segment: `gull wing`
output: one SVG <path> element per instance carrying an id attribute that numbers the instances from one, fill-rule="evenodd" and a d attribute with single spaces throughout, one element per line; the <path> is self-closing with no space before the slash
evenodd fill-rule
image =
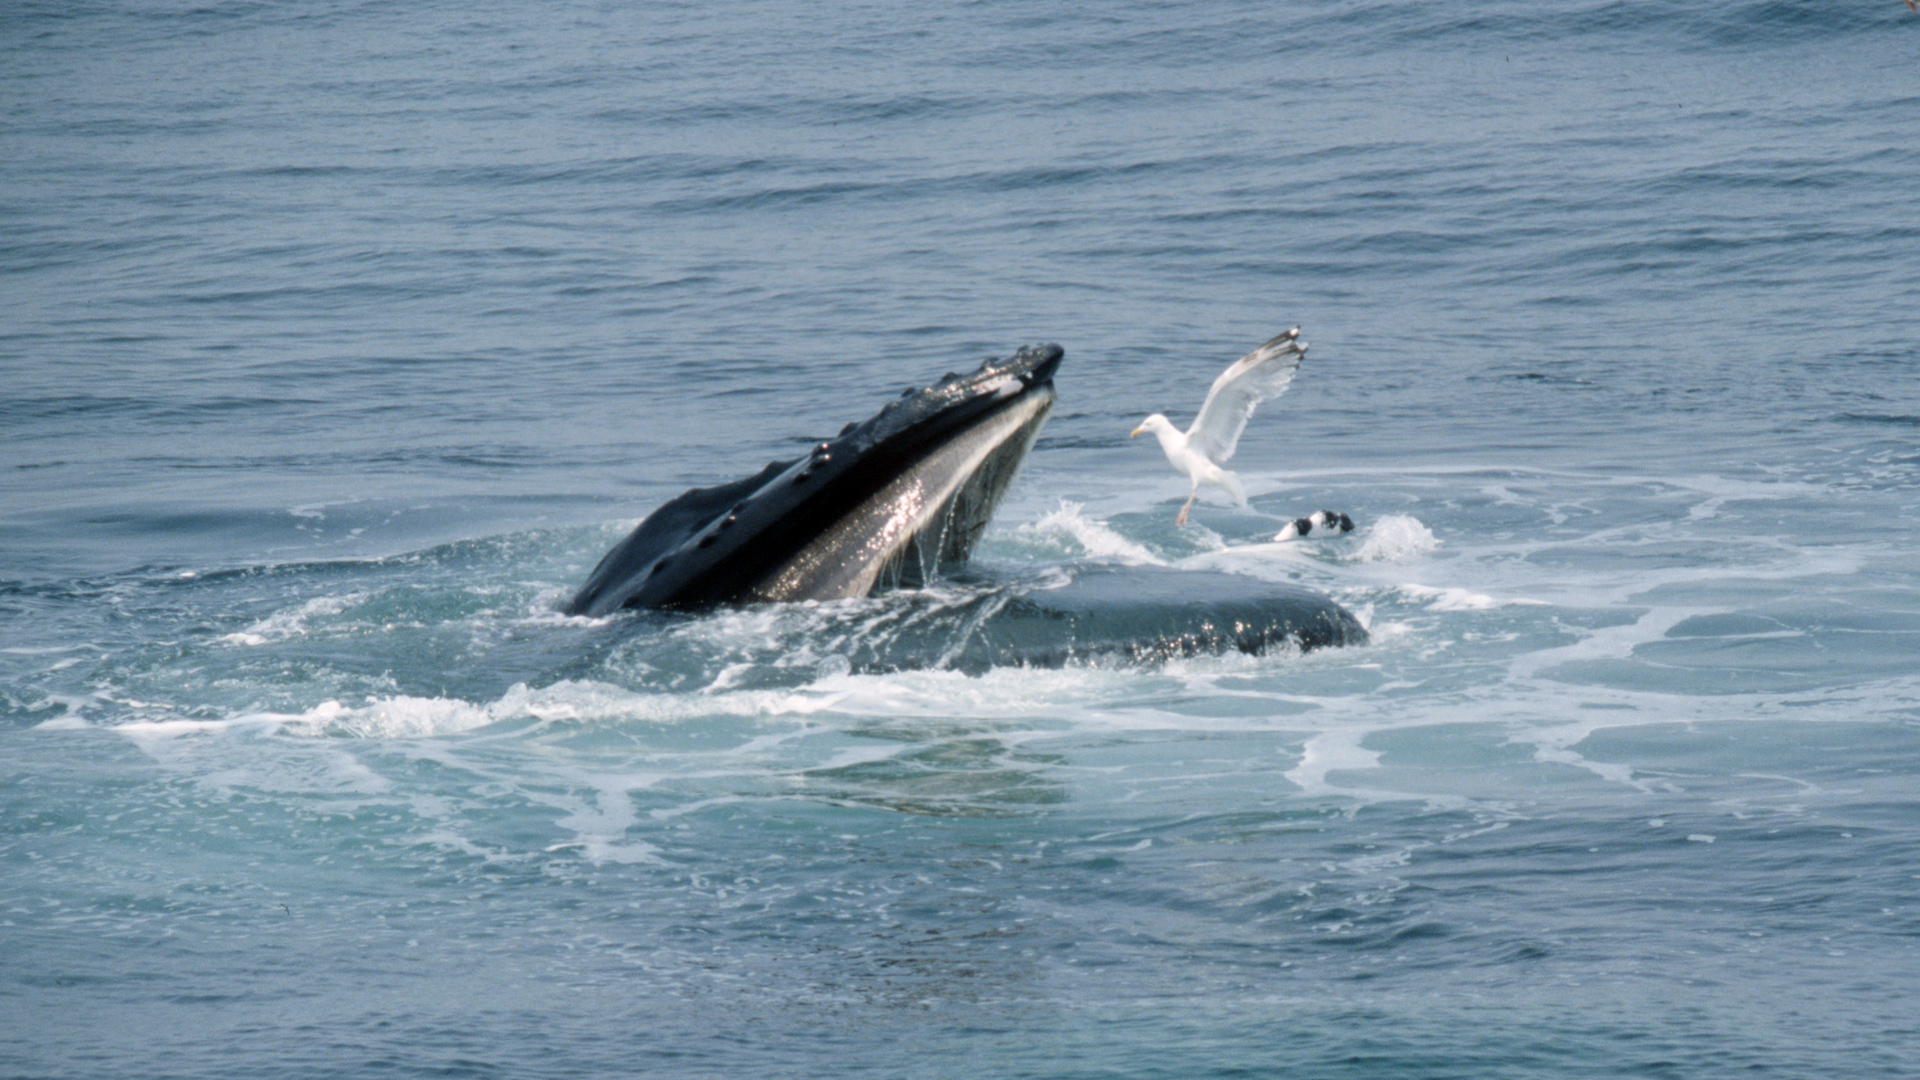
<path id="1" fill-rule="evenodd" d="M 1298 340 L 1299 328 L 1295 327 L 1271 339 L 1227 368 L 1215 381 L 1188 434 L 1189 445 L 1218 465 L 1233 457 L 1239 439 L 1258 404 L 1283 394 L 1291 383 L 1307 347 L 1305 343 Z"/>

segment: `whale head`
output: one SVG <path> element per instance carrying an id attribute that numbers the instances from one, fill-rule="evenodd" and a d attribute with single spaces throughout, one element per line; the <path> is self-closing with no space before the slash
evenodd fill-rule
<path id="1" fill-rule="evenodd" d="M 714 487 L 693 489 L 659 507 L 603 559 L 565 608 L 568 614 L 596 616 L 625 607 L 694 609 L 732 602 L 841 599 L 925 580 L 937 567 L 967 559 L 1055 402 L 1052 380 L 1064 351 L 1042 344 L 903 394 L 867 420 L 850 425 L 800 459 L 772 463 L 755 475 Z"/>

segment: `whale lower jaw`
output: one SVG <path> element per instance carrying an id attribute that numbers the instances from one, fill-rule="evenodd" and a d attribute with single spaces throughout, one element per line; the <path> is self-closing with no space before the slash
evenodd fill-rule
<path id="1" fill-rule="evenodd" d="M 977 541 L 1052 409 L 1056 397 L 1050 386 L 1020 396 L 961 435 L 925 455 L 743 595 L 742 599 L 762 601 L 825 600 L 864 597 L 877 589 L 925 583 L 939 566 L 964 560 Z"/>

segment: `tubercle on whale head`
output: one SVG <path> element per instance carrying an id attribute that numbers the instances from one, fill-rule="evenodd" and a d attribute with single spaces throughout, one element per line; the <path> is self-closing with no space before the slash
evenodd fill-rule
<path id="1" fill-rule="evenodd" d="M 968 418 L 973 410 L 994 407 L 1020 394 L 1050 386 L 1065 352 L 1057 344 L 1026 345 L 1007 358 L 989 358 L 971 372 L 963 374 L 949 373 L 929 387 L 909 388 L 866 421 L 847 424 L 827 445 L 833 455 L 866 452 L 920 424 L 947 419 L 958 424 Z"/>
<path id="2" fill-rule="evenodd" d="M 768 484 L 768 490 L 783 482 L 794 488 L 813 486 L 821 499 L 834 499 L 833 491 L 873 486 L 876 476 L 899 469 L 903 464 L 965 433 L 1019 399 L 1041 393 L 1051 403 L 1053 378 L 1065 353 L 1058 345 L 1025 346 L 1007 358 L 990 358 L 966 374 L 948 373 L 942 380 L 889 403 L 866 421 L 846 426 L 836 438 L 816 444 L 810 453 Z M 1017 456 L 1024 456 L 1028 445 L 1022 444 Z"/>

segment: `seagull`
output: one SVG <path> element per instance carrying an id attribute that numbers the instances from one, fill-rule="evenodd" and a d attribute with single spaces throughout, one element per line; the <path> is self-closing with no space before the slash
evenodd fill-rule
<path id="1" fill-rule="evenodd" d="M 1176 526 L 1184 526 L 1202 484 L 1225 490 L 1241 508 L 1247 506 L 1246 494 L 1236 475 L 1219 466 L 1233 456 L 1238 441 L 1257 405 L 1285 393 L 1308 347 L 1295 326 L 1273 338 L 1227 368 L 1215 381 L 1192 426 L 1183 434 L 1161 413 L 1146 417 L 1129 437 L 1152 431 L 1172 466 L 1191 478 L 1192 493 L 1176 519 Z"/>

